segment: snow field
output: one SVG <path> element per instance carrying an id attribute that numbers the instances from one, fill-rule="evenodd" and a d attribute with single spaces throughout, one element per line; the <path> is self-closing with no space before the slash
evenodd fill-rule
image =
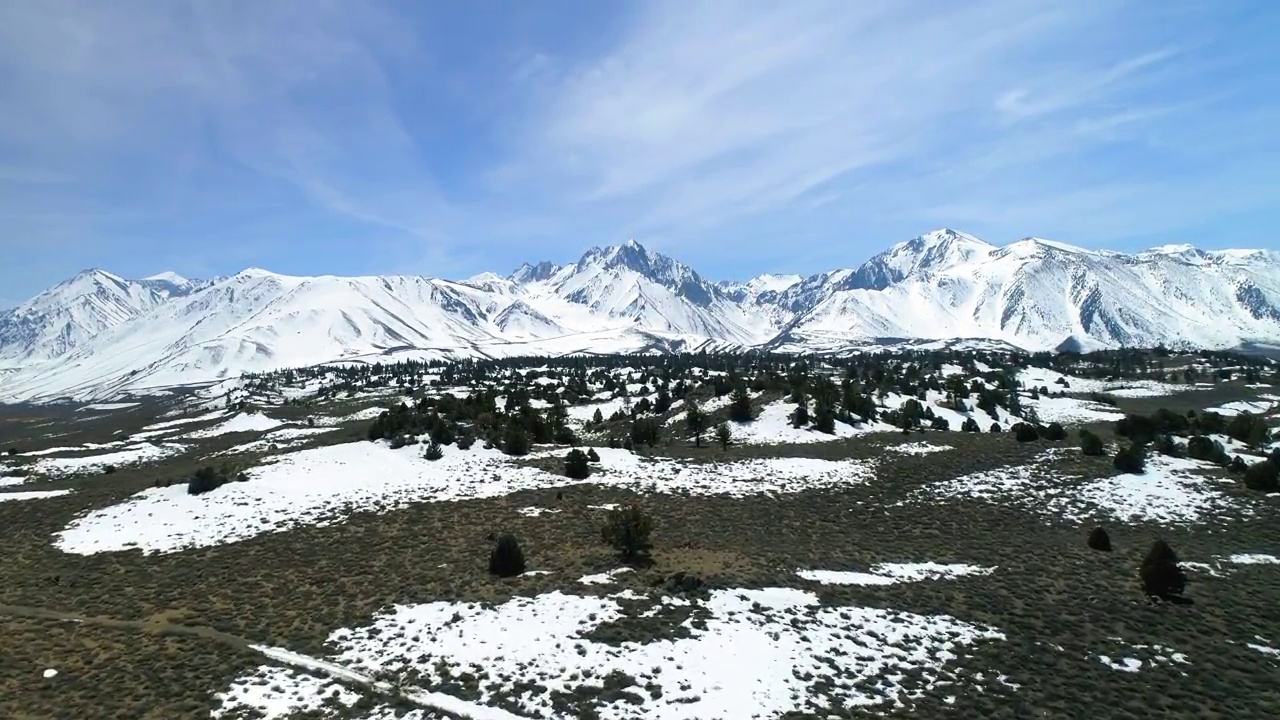
<path id="1" fill-rule="evenodd" d="M 167 457 L 180 454 L 186 450 L 186 445 L 174 443 L 153 444 L 148 442 L 144 442 L 113 452 L 83 457 L 61 458 L 44 458 L 30 465 L 30 471 L 55 476 L 83 472 L 98 472 L 110 465 L 121 466 L 155 461 Z"/>
<path id="2" fill-rule="evenodd" d="M 975 473 L 931 485 L 917 492 L 911 502 L 934 502 L 939 499 L 966 498 L 1015 505 L 1047 516 L 1080 522 L 1099 515 L 1124 521 L 1144 521 L 1171 524 L 1198 523 L 1219 516 L 1225 509 L 1249 515 L 1250 509 L 1217 488 L 1219 481 L 1196 473 L 1215 466 L 1198 461 L 1153 454 L 1148 460 L 1145 473 L 1138 475 L 1127 474 L 1090 480 L 1075 486 L 1064 484 L 1063 480 L 1078 480 L 1054 472 L 1052 459 L 1070 449 L 1050 449 L 1031 464 Z"/>
<path id="3" fill-rule="evenodd" d="M 249 471 L 249 481 L 230 483 L 202 496 L 190 496 L 183 485 L 147 489 L 124 501 L 77 518 L 55 537 L 55 545 L 64 551 L 82 554 L 140 548 L 145 552 L 165 552 L 224 543 L 307 524 L 329 524 L 359 510 L 390 510 L 415 502 L 434 502 L 503 496 L 516 491 L 570 485 L 578 481 L 519 464 L 495 450 L 446 448 L 444 458 L 433 462 L 422 459 L 417 445 L 393 450 L 383 443 L 355 442 L 278 455 L 270 463 Z M 631 488 L 639 492 L 681 493 L 743 496 L 868 482 L 873 476 L 873 463 L 799 458 L 768 458 L 725 463 L 688 463 L 674 460 L 643 458 L 621 449 L 598 448 L 601 459 L 589 483 Z"/>
<path id="4" fill-rule="evenodd" d="M 1005 639 L 998 630 L 965 623 L 945 615 L 924 616 L 881 609 L 821 606 L 815 594 L 787 587 L 753 590 L 715 590 L 705 599 L 665 598 L 661 604 L 685 607 L 703 617 L 705 625 L 684 621 L 689 638 L 609 645 L 586 639 L 588 632 L 637 611 L 620 604 L 621 597 L 578 596 L 557 591 L 533 597 L 518 597 L 497 606 L 444 602 L 398 606 L 376 617 L 369 627 L 334 631 L 327 642 L 338 649 L 332 661 L 356 672 L 396 678 L 414 670 L 430 685 L 444 681 L 444 674 L 474 673 L 480 680 L 480 703 L 490 704 L 506 693 L 528 718 L 556 718 L 552 693 L 604 687 L 606 677 L 619 672 L 636 679 L 638 704 L 597 700 L 593 708 L 603 719 L 640 718 L 659 720 L 745 720 L 829 707 L 890 705 L 917 695 L 940 680 L 940 669 L 970 644 Z M 301 686 L 269 666 L 237 680 L 226 694 L 244 706 L 265 712 L 288 701 L 302 708 L 300 697 L 325 691 L 303 680 Z M 913 670 L 921 672 L 919 685 L 903 685 L 903 674 Z M 516 690 L 536 682 L 544 691 Z M 649 685 L 659 687 L 661 694 L 643 691 Z"/>

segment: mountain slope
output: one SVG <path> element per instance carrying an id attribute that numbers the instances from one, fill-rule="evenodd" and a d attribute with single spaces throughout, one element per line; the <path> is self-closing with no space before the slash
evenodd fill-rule
<path id="1" fill-rule="evenodd" d="M 104 330 L 123 324 L 174 298 L 187 294 L 195 284 L 176 275 L 137 281 L 127 280 L 103 270 L 91 268 L 55 286 L 13 309 L 0 314 L 0 367 L 16 367 L 58 358 Z"/>
<path id="2" fill-rule="evenodd" d="M 412 276 L 292 277 L 255 269 L 208 281 L 190 281 L 170 273 L 133 282 L 100 270 L 87 271 L 0 315 L 0 400 L 44 400 L 61 397 L 95 398 L 159 387 L 214 381 L 249 372 L 335 361 L 372 361 L 381 358 L 449 358 L 761 348 L 792 352 L 836 352 L 891 339 L 948 342 L 958 339 L 1034 349 L 1167 345 L 1229 347 L 1248 342 L 1280 342 L 1280 254 L 1259 250 L 1204 251 L 1187 245 L 1166 245 L 1135 254 L 1091 250 L 1033 237 L 999 247 L 946 228 L 895 245 L 857 267 L 804 276 L 763 275 L 742 283 L 709 281 L 691 268 L 634 242 L 588 250 L 577 262 L 525 264 L 507 278 L 485 272 L 460 282 Z"/>

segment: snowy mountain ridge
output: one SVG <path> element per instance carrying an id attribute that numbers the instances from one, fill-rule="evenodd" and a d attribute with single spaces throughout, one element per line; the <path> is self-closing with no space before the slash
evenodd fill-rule
<path id="1" fill-rule="evenodd" d="M 687 265 L 635 243 L 590 248 L 576 263 L 527 262 L 507 277 L 488 272 L 460 281 L 415 276 L 295 277 L 253 268 L 225 277 L 195 282 L 169 272 L 134 281 L 99 269 L 85 271 L 0 315 L 0 401 L 99 398 L 172 386 L 216 381 L 248 372 L 343 361 L 714 350 L 761 348 L 785 352 L 851 352 L 891 340 L 921 342 L 961 340 L 1036 350 L 1169 344 L 1224 348 L 1251 342 L 1280 343 L 1280 253 L 1263 250 L 1204 251 L 1189 245 L 1166 245 L 1133 254 L 1091 250 L 1033 236 L 1001 247 L 955 230 L 941 229 L 895 245 L 858 266 L 808 276 L 765 274 L 744 282 L 710 281 Z"/>

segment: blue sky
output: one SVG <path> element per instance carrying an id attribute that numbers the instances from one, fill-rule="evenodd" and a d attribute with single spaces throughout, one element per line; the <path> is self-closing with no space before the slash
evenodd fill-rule
<path id="1" fill-rule="evenodd" d="M 809 272 L 856 264 L 890 244 L 945 225 L 1003 244 L 1029 235 L 1124 251 L 1169 242 L 1274 248 L 1280 197 L 1280 54 L 1272 36 L 1280 24 L 1280 2 L 1086 2 L 851 0 L 793 2 L 389 2 L 336 0 L 43 2 L 0 3 L 0 307 L 93 265 L 136 278 L 168 269 L 197 278 L 257 266 L 292 274 L 404 273 L 462 277 L 484 270 L 508 271 L 524 260 L 571 260 L 587 248 L 635 238 L 716 278 L 744 278 L 764 271 Z"/>

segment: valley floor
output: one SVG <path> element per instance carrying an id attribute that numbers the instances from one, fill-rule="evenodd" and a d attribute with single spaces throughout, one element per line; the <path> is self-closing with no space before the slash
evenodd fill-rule
<path id="1" fill-rule="evenodd" d="M 786 399 L 764 393 L 759 427 L 742 426 L 730 447 L 689 447 L 680 435 L 637 454 L 609 447 L 585 428 L 589 412 L 571 413 L 601 458 L 585 482 L 563 477 L 564 447 L 539 446 L 522 458 L 446 445 L 442 460 L 424 460 L 419 445 L 397 448 L 363 438 L 382 397 L 228 410 L 196 397 L 80 412 L 51 410 L 0 424 L 0 447 L 13 446 L 0 487 L 0 714 L 14 718 L 494 718 L 639 718 L 918 717 L 1263 718 L 1280 716 L 1280 547 L 1279 496 L 1249 491 L 1221 467 L 1153 455 L 1145 474 L 1117 476 L 1110 456 L 1082 455 L 1074 428 L 1067 440 L 1018 442 L 1012 432 L 900 431 L 869 423 L 828 436 L 769 422 Z M 1107 408 L 1066 396 L 1041 405 L 1110 436 L 1108 413 L 1199 409 L 1262 410 L 1270 389 L 1235 382 L 1204 389 L 1152 389 Z M 651 562 L 627 568 L 601 540 L 599 526 L 608 509 L 638 502 L 655 521 Z M 1190 578 L 1186 605 L 1148 602 L 1137 580 L 1137 567 L 1157 536 L 1175 547 Z M 529 570 L 502 580 L 487 572 L 493 535 L 508 532 L 520 538 Z M 248 478 L 193 497 L 185 487 L 196 468 L 223 460 L 244 465 Z M 1095 525 L 1107 529 L 1114 551 L 1092 551 L 1084 541 Z"/>

